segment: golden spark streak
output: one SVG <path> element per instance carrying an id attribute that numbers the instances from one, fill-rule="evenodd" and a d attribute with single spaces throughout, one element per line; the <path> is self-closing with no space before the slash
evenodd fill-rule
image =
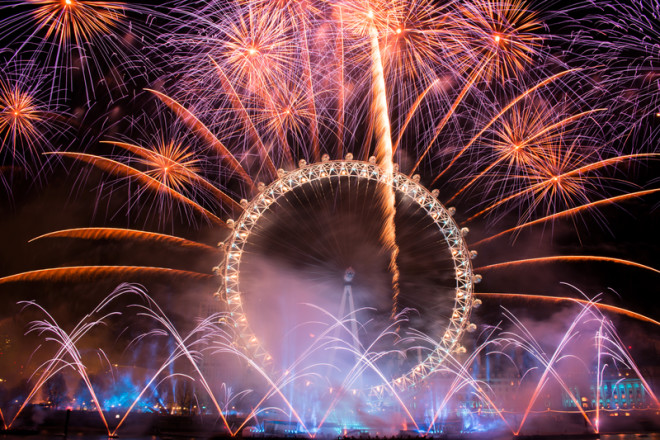
<path id="1" fill-rule="evenodd" d="M 378 39 L 378 33 L 372 22 L 370 29 L 372 60 L 373 101 L 372 110 L 374 121 L 376 141 L 376 161 L 384 172 L 386 179 L 391 182 L 394 173 L 392 144 L 390 123 L 388 113 L 384 74 Z M 393 320 L 398 310 L 398 297 L 400 292 L 399 283 L 399 271 L 397 261 L 399 248 L 396 242 L 395 213 L 395 196 L 393 187 L 383 183 L 381 196 L 385 215 L 381 238 L 390 252 L 390 258 L 389 269 L 392 274 L 393 306 L 391 316 Z"/>
<path id="2" fill-rule="evenodd" d="M 337 115 L 336 119 L 337 123 L 337 130 L 336 135 L 338 143 L 337 148 L 339 157 L 343 157 L 344 144 L 343 140 L 344 132 L 345 92 L 344 63 L 344 27 L 342 5 L 337 5 L 337 18 L 339 27 L 339 31 L 337 33 L 337 49 L 336 58 L 338 65 L 338 92 Z"/>
<path id="3" fill-rule="evenodd" d="M 302 29 L 301 35 L 303 40 L 302 47 L 303 57 L 303 66 L 305 74 L 305 84 L 307 89 L 308 109 L 312 116 L 310 119 L 310 134 L 312 145 L 312 149 L 313 159 L 317 162 L 320 158 L 319 140 L 318 127 L 318 120 L 315 99 L 314 86 L 312 80 L 312 71 L 310 57 L 309 44 L 307 36 L 307 29 L 305 25 L 305 20 L 303 17 L 300 21 Z M 304 11 L 299 11 L 301 17 Z M 292 18 L 296 19 L 296 13 Z"/>
<path id="4" fill-rule="evenodd" d="M 147 241 L 168 244 L 210 252 L 217 252 L 218 249 L 201 243 L 174 236 L 146 231 L 118 228 L 97 227 L 95 228 L 76 228 L 60 230 L 47 233 L 33 238 L 28 241 L 31 242 L 45 238 L 75 238 L 87 240 L 102 240 L 106 239 L 127 240 Z"/>
<path id="5" fill-rule="evenodd" d="M 511 232 L 517 231 L 527 227 L 564 217 L 573 215 L 586 210 L 599 206 L 613 204 L 617 202 L 639 197 L 650 194 L 655 193 L 660 191 L 660 188 L 656 189 L 640 191 L 621 195 L 596 201 L 553 214 L 539 219 L 522 224 L 481 240 L 471 245 L 476 246 L 490 241 L 496 238 Z"/>
<path id="6" fill-rule="evenodd" d="M 440 82 L 439 78 L 433 81 L 417 98 L 413 104 L 400 131 L 397 139 L 393 147 L 393 153 L 397 150 L 403 135 L 409 124 L 411 120 L 425 96 Z"/>
<path id="7" fill-rule="evenodd" d="M 526 259 L 510 261 L 483 266 L 475 269 L 475 271 L 485 271 L 502 268 L 510 266 L 516 266 L 526 264 L 539 264 L 555 262 L 591 261 L 606 262 L 625 265 L 647 270 L 660 274 L 660 270 L 632 261 L 623 259 L 608 257 L 585 255 L 569 255 L 565 256 L 552 256 Z"/>
<path id="8" fill-rule="evenodd" d="M 634 159 L 646 157 L 652 158 L 656 157 L 660 157 L 660 153 L 642 153 L 638 154 L 635 154 L 613 157 L 586 165 L 553 177 L 558 180 L 585 172 L 592 171 L 604 167 L 608 165 L 618 163 L 630 159 Z M 535 190 L 548 184 L 548 180 L 545 180 L 509 196 L 499 200 L 495 203 L 491 205 L 467 219 L 466 223 L 482 215 L 500 205 L 510 200 Z"/>

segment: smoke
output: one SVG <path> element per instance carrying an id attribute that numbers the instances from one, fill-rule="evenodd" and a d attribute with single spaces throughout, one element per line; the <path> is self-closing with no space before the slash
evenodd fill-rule
<path id="1" fill-rule="evenodd" d="M 185 356 L 157 370 L 178 347 L 173 330 L 144 314 L 146 307 L 162 316 L 155 304 L 149 303 L 136 287 L 128 287 L 130 294 L 109 304 L 106 310 L 84 319 L 100 319 L 105 313 L 121 311 L 121 315 L 105 316 L 102 324 L 76 342 L 78 350 L 103 408 L 126 408 L 146 386 L 136 411 L 192 411 L 197 406 L 216 412 L 208 394 L 201 385 L 202 378 L 207 381 L 224 414 L 233 411 L 246 418 L 250 408 L 280 408 L 277 412 L 262 417 L 293 421 L 310 429 L 318 426 L 353 434 L 365 429 L 389 435 L 405 429 L 440 430 L 447 433 L 505 429 L 526 434 L 596 431 L 594 390 L 600 389 L 604 407 L 600 409 L 603 427 L 615 420 L 607 417 L 615 411 L 640 411 L 654 404 L 651 391 L 639 375 L 623 338 L 618 337 L 614 324 L 593 307 L 573 304 L 555 309 L 542 319 L 521 311 L 501 310 L 499 330 L 476 337 L 467 355 L 448 360 L 417 387 L 401 390 L 390 381 L 419 361 L 412 346 L 421 345 L 422 339 L 405 341 L 412 329 L 396 334 L 387 307 L 380 309 L 355 307 L 339 313 L 340 295 L 358 284 L 359 274 L 352 280 L 317 281 L 302 276 L 295 270 L 262 258 L 252 260 L 251 266 L 262 275 L 247 286 L 244 306 L 249 326 L 275 360 L 271 366 L 250 364 L 242 360 L 239 335 L 231 333 L 234 321 L 213 316 L 209 326 L 187 338 L 187 332 L 180 331 L 201 372 L 201 376 Z M 65 370 L 66 391 L 53 380 L 38 396 L 80 408 L 91 403 L 91 396 L 73 370 Z M 53 348 L 36 338 L 31 342 L 42 345 L 30 368 L 40 364 Z M 355 289 L 355 304 L 368 303 L 369 294 Z M 119 359 L 113 355 L 112 341 L 125 349 Z M 121 326 L 130 327 L 121 337 L 109 337 Z M 37 310 L 25 309 L 26 318 L 37 319 Z M 126 336 L 136 334 L 144 335 L 126 344 Z M 25 396 L 30 387 L 12 396 L 15 400 Z M 645 419 L 632 417 L 631 422 L 643 424 Z M 0 329 L 14 324 L 4 319 Z M 264 295 L 283 290 L 287 295 Z M 492 411 L 505 409 L 500 417 Z"/>
<path id="2" fill-rule="evenodd" d="M 392 345 L 397 338 L 392 334 L 393 326 L 388 313 L 390 302 L 384 300 L 379 303 L 378 298 L 388 298 L 390 295 L 379 295 L 364 280 L 360 283 L 360 273 L 356 274 L 354 282 L 346 283 L 342 277 L 321 281 L 302 276 L 298 271 L 264 258 L 252 259 L 241 288 L 244 292 L 242 303 L 249 327 L 263 346 L 273 357 L 280 370 L 285 371 L 293 365 L 301 372 L 314 367 L 323 371 L 323 381 L 327 381 L 329 386 L 339 387 L 371 345 L 371 357 L 383 349 L 398 349 Z M 381 287 L 385 293 L 390 290 L 386 279 Z M 398 373 L 396 369 L 385 372 L 389 378 Z M 355 379 L 352 384 L 357 388 L 359 379 Z M 404 353 L 392 357 L 402 359 Z M 372 376 L 373 372 L 367 372 L 364 376 Z M 303 363 L 297 363 L 302 357 Z M 404 361 L 400 359 L 394 365 Z"/>

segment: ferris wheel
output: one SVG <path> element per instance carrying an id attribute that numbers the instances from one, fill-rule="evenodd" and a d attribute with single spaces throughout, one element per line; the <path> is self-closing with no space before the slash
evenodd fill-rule
<path id="1" fill-rule="evenodd" d="M 440 237 L 435 252 L 449 254 L 452 284 L 442 298 L 433 299 L 450 304 L 441 334 L 437 335 L 435 345 L 426 356 L 411 367 L 392 378 L 392 384 L 401 389 L 415 385 L 439 367 L 448 355 L 467 351 L 460 343 L 463 333 L 477 328 L 469 320 L 472 309 L 481 302 L 473 297 L 474 286 L 482 277 L 473 273 L 471 260 L 477 253 L 469 251 L 465 238 L 468 229 L 459 227 L 453 217 L 454 209 L 444 207 L 438 200 L 438 190 L 430 191 L 420 184 L 418 174 L 411 178 L 397 171 L 388 176 L 377 164 L 374 157 L 367 162 L 356 160 L 349 153 L 345 160 L 330 160 L 326 155 L 320 163 L 311 164 L 301 161 L 298 169 L 289 172 L 279 170 L 277 179 L 268 185 L 258 184 L 258 194 L 250 201 L 242 200 L 243 212 L 237 220 L 227 221 L 232 230 L 225 242 L 225 256 L 218 268 L 223 278 L 220 294 L 235 323 L 240 346 L 256 362 L 265 366 L 273 365 L 273 354 L 254 329 L 252 323 L 263 318 L 251 316 L 246 309 L 246 276 L 244 272 L 247 258 L 259 252 L 252 244 L 257 237 L 282 234 L 270 231 L 266 225 L 271 224 L 274 217 L 285 216 L 281 212 L 292 206 L 314 204 L 318 198 L 328 198 L 335 207 L 338 199 L 347 198 L 352 191 L 373 191 L 377 188 L 390 187 L 401 202 L 413 206 L 417 216 L 424 217 L 424 228 Z M 289 224 L 294 217 L 302 236 L 307 222 L 314 222 L 313 216 L 297 214 L 279 222 Z M 354 205 L 363 205 L 372 199 L 368 193 Z M 269 295 L 266 288 L 251 295 Z M 269 247 L 280 248 L 286 245 L 278 244 Z M 281 237 L 269 237 L 273 240 Z"/>

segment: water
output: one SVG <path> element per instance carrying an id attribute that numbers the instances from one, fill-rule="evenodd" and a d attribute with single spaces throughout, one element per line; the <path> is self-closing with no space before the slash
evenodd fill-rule
<path id="1" fill-rule="evenodd" d="M 624 433 L 620 434 L 601 434 L 600 439 L 603 440 L 660 440 L 660 433 Z M 120 436 L 119 440 L 169 440 L 173 439 L 180 440 L 197 440 L 213 438 L 225 438 L 220 436 L 216 437 L 207 435 L 203 436 L 197 436 L 178 435 L 174 436 Z M 63 435 L 48 434 L 28 435 L 8 435 L 0 435 L 0 439 L 5 440 L 35 440 L 54 439 L 63 440 Z M 109 440 L 107 435 L 72 434 L 67 437 L 70 440 Z M 569 436 L 570 440 L 592 440 L 594 439 Z M 506 437 L 497 437 L 501 440 L 506 439 Z M 488 438 L 485 434 L 480 439 Z M 466 436 L 465 439 L 470 439 L 470 436 Z M 552 437 L 556 439 L 562 437 Z"/>

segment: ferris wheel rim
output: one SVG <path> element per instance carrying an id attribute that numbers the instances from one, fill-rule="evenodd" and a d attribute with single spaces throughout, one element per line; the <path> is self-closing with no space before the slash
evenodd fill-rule
<path id="1" fill-rule="evenodd" d="M 432 220 L 442 234 L 449 249 L 454 267 L 456 284 L 453 307 L 446 330 L 430 354 L 407 372 L 389 382 L 401 390 L 413 386 L 437 369 L 449 355 L 466 350 L 460 344 L 461 336 L 473 326 L 469 321 L 474 301 L 474 285 L 481 278 L 473 273 L 470 252 L 464 237 L 467 228 L 461 229 L 453 218 L 451 210 L 445 207 L 437 198 L 437 190 L 432 192 L 419 183 L 419 176 L 409 177 L 395 170 L 391 175 L 387 175 L 371 158 L 368 162 L 355 160 L 350 155 L 344 160 L 324 160 L 320 162 L 309 164 L 302 160 L 299 168 L 291 171 L 278 170 L 278 177 L 268 185 L 258 184 L 259 193 L 249 201 L 241 199 L 241 205 L 244 209 L 238 220 L 226 222 L 233 229 L 226 243 L 226 250 L 221 269 L 223 280 L 223 295 L 230 314 L 236 324 L 239 338 L 247 355 L 264 365 L 272 365 L 272 357 L 262 345 L 250 327 L 242 302 L 240 286 L 240 267 L 243 250 L 252 230 L 264 213 L 283 196 L 290 191 L 318 180 L 351 177 L 379 182 L 390 186 L 393 190 L 414 200 Z M 382 385 L 373 388 L 378 392 Z"/>

